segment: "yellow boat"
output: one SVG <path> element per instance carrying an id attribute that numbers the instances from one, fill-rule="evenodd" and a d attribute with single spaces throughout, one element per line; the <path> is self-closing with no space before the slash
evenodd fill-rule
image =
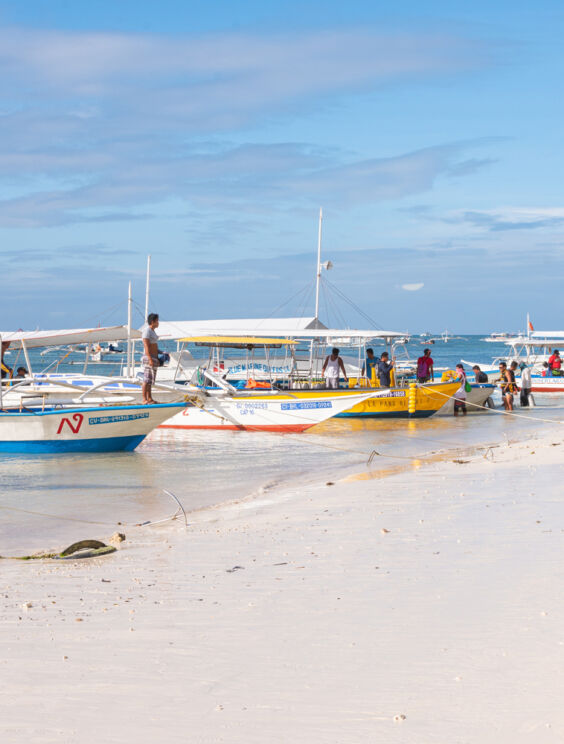
<path id="1" fill-rule="evenodd" d="M 385 395 L 363 401 L 346 411 L 337 415 L 337 417 L 360 418 L 420 418 L 430 416 L 441 408 L 453 395 L 460 386 L 460 381 L 455 382 L 432 382 L 412 387 L 391 387 Z"/>

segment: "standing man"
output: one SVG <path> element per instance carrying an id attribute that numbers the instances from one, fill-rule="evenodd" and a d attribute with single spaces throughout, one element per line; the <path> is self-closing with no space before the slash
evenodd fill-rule
<path id="1" fill-rule="evenodd" d="M 505 362 L 501 362 L 499 366 L 501 386 L 501 392 L 505 410 L 509 411 L 513 411 L 513 401 L 514 397 L 513 394 L 515 386 L 515 378 L 514 374 L 507 366 Z"/>
<path id="2" fill-rule="evenodd" d="M 389 356 L 388 352 L 384 351 L 381 355 L 380 360 L 378 364 L 378 375 L 381 387 L 391 387 L 391 378 L 390 374 L 395 362 L 395 358 L 389 363 Z"/>
<path id="3" fill-rule="evenodd" d="M 531 397 L 532 380 L 531 377 L 531 370 L 524 361 L 520 365 L 521 373 L 521 384 L 520 403 L 522 407 L 527 407 L 530 405 L 529 400 L 530 398 L 534 401 Z"/>
<path id="4" fill-rule="evenodd" d="M 331 354 L 326 357 L 322 369 L 322 373 L 325 378 L 327 388 L 332 388 L 337 389 L 339 385 L 339 380 L 340 372 L 341 370 L 346 383 L 348 380 L 343 361 L 339 355 L 340 350 L 337 348 L 333 348 Z"/>
<path id="5" fill-rule="evenodd" d="M 430 349 L 426 348 L 423 353 L 423 356 L 419 357 L 417 361 L 417 374 L 418 382 L 425 383 L 430 380 L 434 380 L 434 362 L 431 356 Z"/>
<path id="6" fill-rule="evenodd" d="M 155 382 L 156 378 L 156 373 L 159 362 L 158 356 L 159 352 L 158 347 L 158 337 L 155 331 L 159 324 L 159 315 L 155 313 L 150 313 L 147 318 L 147 326 L 142 333 L 142 339 L 144 348 L 144 352 L 142 360 L 144 367 L 144 372 L 142 388 L 143 404 L 155 404 L 156 402 L 152 397 L 152 386 Z"/>
<path id="7" fill-rule="evenodd" d="M 14 371 L 9 366 L 5 365 L 3 360 L 4 356 L 4 352 L 9 348 L 11 342 L 7 341 L 2 341 L 1 345 L 0 358 L 1 378 L 5 378 L 7 374 L 11 378 Z"/>
<path id="8" fill-rule="evenodd" d="M 462 415 L 467 416 L 466 399 L 467 399 L 466 386 L 467 379 L 465 370 L 462 363 L 456 364 L 456 371 L 457 375 L 456 380 L 460 382 L 461 384 L 457 391 L 453 394 L 454 402 L 454 416 L 457 416 L 460 411 Z"/>
<path id="9" fill-rule="evenodd" d="M 368 348 L 366 351 L 366 358 L 364 363 L 363 363 L 361 375 L 364 376 L 365 374 L 369 381 L 373 380 L 372 379 L 372 371 L 378 369 L 379 358 L 375 356 L 372 348 Z"/>

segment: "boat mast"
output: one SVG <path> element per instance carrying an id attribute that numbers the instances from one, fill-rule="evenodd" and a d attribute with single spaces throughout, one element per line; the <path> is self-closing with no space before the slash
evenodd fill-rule
<path id="1" fill-rule="evenodd" d="M 145 305 L 145 311 L 144 322 L 147 322 L 147 319 L 149 311 L 149 299 L 150 277 L 151 256 L 150 253 L 147 257 L 146 282 Z"/>
<path id="2" fill-rule="evenodd" d="M 319 299 L 320 283 L 322 267 L 321 264 L 321 250 L 322 228 L 322 208 L 320 208 L 319 216 L 318 239 L 318 252 L 317 256 L 316 279 L 316 288 L 315 311 L 315 319 L 318 320 L 319 308 Z"/>
<path id="3" fill-rule="evenodd" d="M 127 376 L 132 376 L 132 342 L 131 338 L 132 322 L 132 285 L 130 280 L 128 287 L 128 310 L 127 333 Z"/>

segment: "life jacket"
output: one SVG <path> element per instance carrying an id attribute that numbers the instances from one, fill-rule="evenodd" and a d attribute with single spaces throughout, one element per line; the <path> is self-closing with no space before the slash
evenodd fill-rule
<path id="1" fill-rule="evenodd" d="M 517 388 L 515 381 L 515 375 L 512 369 L 507 368 L 505 371 L 503 381 L 502 392 L 503 394 L 510 393 L 514 393 Z M 509 373 L 510 378 L 509 381 L 507 380 L 506 373 Z"/>
<path id="2" fill-rule="evenodd" d="M 246 388 L 249 389 L 257 389 L 255 388 L 264 389 L 270 389 L 272 385 L 268 382 L 263 382 L 257 381 L 251 378 L 247 381 Z"/>

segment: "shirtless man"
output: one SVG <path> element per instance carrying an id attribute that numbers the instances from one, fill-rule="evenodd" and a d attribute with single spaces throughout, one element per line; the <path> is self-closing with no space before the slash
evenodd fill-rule
<path id="1" fill-rule="evenodd" d="M 159 316 L 155 313 L 150 313 L 147 318 L 147 325 L 142 334 L 142 338 L 144 349 L 144 354 L 142 360 L 144 367 L 144 372 L 142 388 L 143 404 L 155 404 L 156 402 L 152 397 L 152 386 L 155 382 L 156 378 L 156 372 L 159 365 L 158 354 L 158 337 L 155 331 L 159 324 Z"/>

